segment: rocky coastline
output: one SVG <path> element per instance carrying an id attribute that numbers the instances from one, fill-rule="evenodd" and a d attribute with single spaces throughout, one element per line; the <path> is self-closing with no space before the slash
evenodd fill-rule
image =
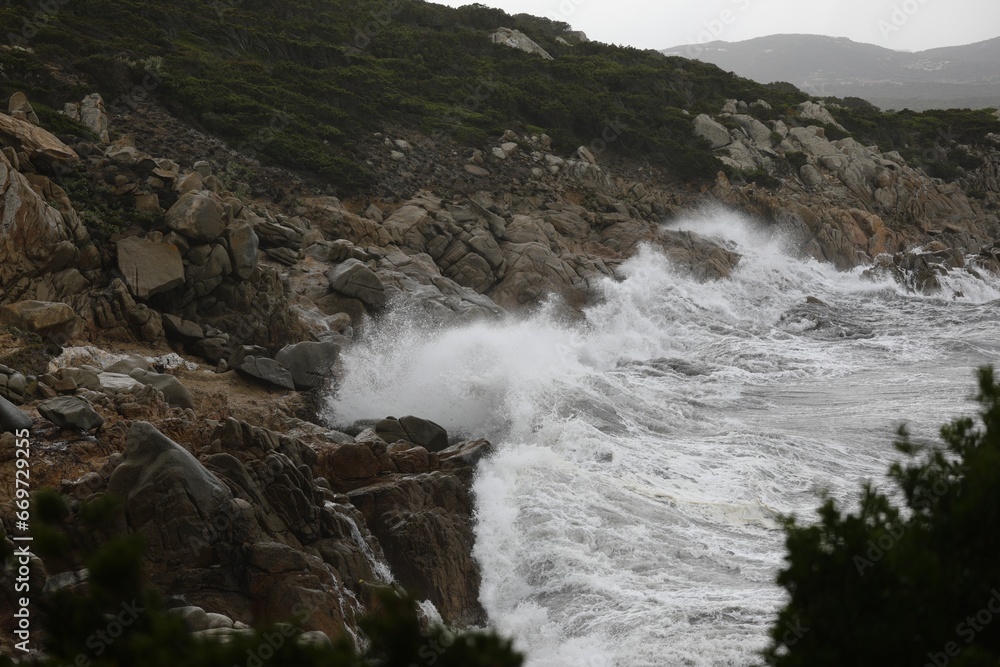
<path id="1" fill-rule="evenodd" d="M 477 461 L 493 449 L 485 439 L 464 440 L 418 415 L 391 415 L 372 405 L 371 421 L 339 425 L 322 400 L 337 384 L 340 351 L 374 330 L 388 313 L 404 311 L 444 326 L 529 311 L 556 295 L 567 317 L 578 318 L 597 291 L 642 244 L 651 246 L 702 280 L 726 279 L 741 262 L 734 250 L 693 232 L 670 230 L 669 222 L 700 206 L 721 205 L 744 212 L 806 255 L 847 270 L 863 265 L 875 276 L 890 275 L 913 291 L 939 292 L 939 276 L 958 268 L 1000 274 L 1000 135 L 977 147 L 984 165 L 962 185 L 943 182 L 907 165 L 899 154 L 824 135 L 837 112 L 813 101 L 799 105 L 797 127 L 759 121 L 745 111 L 752 102 L 732 100 L 714 116 L 698 116 L 694 126 L 734 174 L 763 173 L 775 181 L 769 188 L 720 173 L 713 184 L 675 183 L 654 168 L 587 149 L 559 151 L 547 136 L 508 132 L 481 151 L 402 131 L 365 138 L 380 190 L 369 198 L 342 200 L 315 184 L 258 163 L 171 117 L 151 99 L 129 112 L 110 110 L 97 94 L 67 102 L 66 113 L 87 127 L 96 139 L 57 136 L 41 128 L 25 96 L 14 96 L 0 124 L 0 460 L 5 480 L 15 476 L 15 431 L 31 429 L 33 489 L 53 488 L 78 502 L 105 492 L 123 499 L 119 529 L 145 536 L 148 578 L 197 632 L 215 635 L 243 632 L 250 624 L 287 618 L 301 605 L 315 610 L 304 628 L 318 640 L 356 634 L 356 617 L 373 603 L 372 586 L 395 583 L 434 603 L 445 622 L 465 626 L 483 623 L 478 567 L 472 556 L 474 506 L 470 488 Z M 84 585 L 85 573 L 49 575 L 37 560 L 31 572 L 39 591 Z M 13 532 L 14 486 L 0 488 L 0 515 L 8 535 Z M 797 173 L 780 172 L 777 155 L 801 155 Z M 13 618 L 0 620 L 8 639 Z"/>

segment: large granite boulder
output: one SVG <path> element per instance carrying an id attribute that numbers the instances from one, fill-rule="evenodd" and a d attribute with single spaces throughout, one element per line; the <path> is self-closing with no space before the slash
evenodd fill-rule
<path id="1" fill-rule="evenodd" d="M 276 360 L 265 357 L 249 355 L 244 357 L 236 366 L 237 370 L 250 377 L 281 388 L 292 390 L 296 389 L 292 373 Z"/>
<path id="2" fill-rule="evenodd" d="M 188 192 L 180 196 L 177 201 L 166 213 L 166 223 L 169 228 L 196 242 L 207 243 L 212 241 L 219 237 L 225 229 L 227 224 L 227 210 L 219 199 L 213 195 L 200 192 Z"/>
<path id="3" fill-rule="evenodd" d="M 118 266 L 131 293 L 138 298 L 146 299 L 153 295 L 167 291 L 184 283 L 184 265 L 180 252 L 176 246 L 166 243 L 160 243 L 136 237 L 129 237 L 117 241 L 117 252 Z"/>
<path id="4" fill-rule="evenodd" d="M 709 116 L 705 114 L 699 114 L 693 121 L 694 130 L 697 135 L 709 142 L 713 149 L 720 148 L 729 145 L 732 140 L 728 130 Z"/>

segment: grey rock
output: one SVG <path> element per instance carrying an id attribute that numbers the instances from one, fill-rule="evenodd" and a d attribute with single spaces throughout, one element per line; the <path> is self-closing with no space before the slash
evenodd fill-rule
<path id="1" fill-rule="evenodd" d="M 175 376 L 147 371 L 140 369 L 135 369 L 128 373 L 130 377 L 145 385 L 151 386 L 162 393 L 166 402 L 172 406 L 180 408 L 195 408 L 193 397 Z"/>
<path id="2" fill-rule="evenodd" d="M 170 314 L 163 314 L 162 319 L 163 327 L 167 337 L 173 340 L 190 341 L 202 340 L 205 337 L 202 325 Z"/>
<path id="3" fill-rule="evenodd" d="M 431 421 L 412 416 L 405 416 L 399 419 L 389 418 L 378 421 L 375 426 L 376 434 L 387 442 L 394 442 L 398 440 L 404 440 L 425 447 L 428 451 L 438 452 L 449 447 L 447 431 L 441 426 Z"/>
<path id="4" fill-rule="evenodd" d="M 259 239 L 250 223 L 240 220 L 231 225 L 226 234 L 233 273 L 239 278 L 245 280 L 251 276 L 257 265 L 259 244 Z"/>
<path id="5" fill-rule="evenodd" d="M 71 337 L 75 331 L 78 323 L 76 312 L 68 304 L 60 302 L 34 301 L 21 301 L 0 307 L 0 324 L 9 324 L 25 330 L 43 335 L 53 335 Z"/>
<path id="6" fill-rule="evenodd" d="M 87 431 L 100 427 L 104 422 L 104 418 L 96 412 L 88 401 L 75 396 L 61 396 L 44 401 L 38 405 L 38 411 L 43 417 L 61 428 L 76 429 Z"/>
<path id="7" fill-rule="evenodd" d="M 264 357 L 246 356 L 235 366 L 237 370 L 256 379 L 290 390 L 295 390 L 295 384 L 291 372 L 275 360 Z"/>
<path id="8" fill-rule="evenodd" d="M 275 360 L 287 369 L 291 374 L 296 389 L 312 389 L 322 386 L 334 364 L 340 351 L 339 346 L 332 342 L 313 342 L 307 341 L 287 346 L 278 352 L 275 356 Z"/>
<path id="9" fill-rule="evenodd" d="M 15 432 L 25 429 L 31 429 L 33 424 L 32 418 L 26 413 L 6 399 L 0 396 L 0 432 Z"/>
<path id="10" fill-rule="evenodd" d="M 140 355 L 130 355 L 124 359 L 119 360 L 108 366 L 104 370 L 110 373 L 128 374 L 135 369 L 150 370 L 150 364 L 148 360 Z"/>
<path id="11" fill-rule="evenodd" d="M 707 140 L 713 149 L 719 148 L 729 145 L 732 139 L 727 129 L 706 114 L 701 114 L 696 116 L 693 122 L 694 130 L 697 135 Z"/>
<path id="12" fill-rule="evenodd" d="M 346 296 L 359 299 L 367 305 L 376 308 L 381 308 L 385 303 L 385 289 L 383 283 L 375 273 L 359 260 L 351 258 L 345 261 L 326 273 L 331 289 Z"/>
<path id="13" fill-rule="evenodd" d="M 214 532 L 209 523 L 212 517 L 225 516 L 232 499 L 230 490 L 190 453 L 146 422 L 135 422 L 127 433 L 123 462 L 112 472 L 108 485 L 108 492 L 124 500 L 129 527 L 147 539 L 149 559 L 159 562 L 183 563 L 188 568 L 210 566 L 216 559 L 207 538 Z"/>
<path id="14" fill-rule="evenodd" d="M 222 203 L 214 196 L 197 192 L 189 192 L 182 195 L 177 201 L 166 213 L 166 223 L 168 227 L 193 240 L 205 243 L 212 241 L 219 237 L 226 227 L 226 210 Z"/>

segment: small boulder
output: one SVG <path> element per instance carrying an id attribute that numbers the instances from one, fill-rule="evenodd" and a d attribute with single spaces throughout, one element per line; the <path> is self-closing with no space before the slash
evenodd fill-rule
<path id="1" fill-rule="evenodd" d="M 162 393 L 165 401 L 173 407 L 184 408 L 194 408 L 195 404 L 191 394 L 175 376 L 148 371 L 137 368 L 130 372 L 128 376 L 145 385 L 151 386 Z"/>
<path id="2" fill-rule="evenodd" d="M 226 210 L 222 203 L 214 196 L 197 192 L 187 192 L 179 197 L 177 201 L 166 213 L 166 223 L 169 228 L 195 241 L 206 243 L 214 240 L 222 234 L 226 226 L 227 220 Z"/>
<path id="3" fill-rule="evenodd" d="M 729 145 L 732 141 L 729 131 L 723 126 L 706 114 L 701 114 L 696 116 L 693 122 L 694 130 L 697 135 L 710 143 L 712 149 L 718 148 Z"/>
<path id="4" fill-rule="evenodd" d="M 412 416 L 405 416 L 399 419 L 391 417 L 378 421 L 375 426 L 376 434 L 387 442 L 394 442 L 398 440 L 404 440 L 426 448 L 429 452 L 438 452 L 448 447 L 448 437 L 446 429 L 432 421 Z"/>
<path id="5" fill-rule="evenodd" d="M 332 290 L 348 297 L 356 298 L 374 308 L 381 308 L 386 302 L 384 285 L 375 273 L 359 260 L 352 258 L 341 263 L 329 271 L 326 275 Z"/>
<path id="6" fill-rule="evenodd" d="M 44 418 L 62 428 L 88 431 L 100 427 L 104 422 L 104 418 L 96 412 L 88 401 L 82 398 L 74 396 L 61 396 L 44 401 L 38 405 L 38 411 Z"/>
<path id="7" fill-rule="evenodd" d="M 336 360 L 340 350 L 338 345 L 330 341 L 320 342 L 313 342 L 307 341 L 287 346 L 278 352 L 274 359 L 290 372 L 296 389 L 311 389 L 321 387 Z"/>
<path id="8" fill-rule="evenodd" d="M 236 366 L 237 370 L 251 377 L 288 390 L 295 390 L 295 384 L 291 372 L 274 359 L 247 355 Z"/>

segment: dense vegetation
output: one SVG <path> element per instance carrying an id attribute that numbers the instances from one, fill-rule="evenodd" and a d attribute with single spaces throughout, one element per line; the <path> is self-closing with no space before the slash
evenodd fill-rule
<path id="1" fill-rule="evenodd" d="M 788 591 L 791 599 L 771 631 L 772 645 L 766 655 L 769 664 L 787 667 L 917 665 L 968 667 L 1000 663 L 1000 456 L 1000 389 L 990 368 L 980 370 L 981 430 L 969 419 L 958 419 L 940 431 L 947 449 L 934 449 L 908 465 L 894 464 L 889 473 L 899 492 L 890 496 L 866 485 L 856 514 L 844 514 L 829 500 L 819 510 L 820 521 L 814 525 L 799 525 L 792 519 L 787 524 L 788 563 L 778 580 Z M 903 432 L 897 447 L 908 455 L 919 455 L 918 449 Z"/>
<path id="2" fill-rule="evenodd" d="M 223 641 L 194 638 L 180 618 L 164 612 L 159 595 L 144 586 L 142 567 L 142 542 L 136 535 L 121 535 L 114 530 L 117 501 L 105 495 L 85 503 L 71 514 L 63 498 L 49 491 L 36 494 L 32 515 L 33 551 L 43 557 L 49 577 L 65 576 L 86 567 L 87 583 L 83 586 L 67 586 L 32 600 L 41 614 L 41 625 L 33 624 L 32 647 L 44 649 L 45 659 L 27 663 L 42 666 L 73 665 L 95 667 L 114 667 L 122 665 L 215 667 L 240 664 L 258 667 L 374 667 L 409 667 L 414 664 L 444 667 L 519 667 L 523 661 L 507 641 L 490 632 L 452 632 L 439 626 L 424 628 L 411 598 L 387 587 L 376 592 L 378 606 L 359 623 L 370 645 L 361 654 L 343 637 L 329 647 L 296 641 L 309 610 L 303 609 L 285 623 L 262 627 L 252 635 Z M 9 551 L 0 555 L 0 566 L 13 558 Z M 7 657 L 0 657 L 0 665 L 17 665 Z"/>
<path id="3" fill-rule="evenodd" d="M 408 127 L 431 135 L 443 133 L 477 147 L 508 129 L 549 133 L 564 153 L 585 144 L 654 162 L 689 180 L 713 176 L 722 165 L 692 132 L 691 118 L 699 112 L 718 112 L 725 99 L 766 100 L 774 118 L 790 118 L 794 106 L 808 97 L 789 84 L 761 85 L 703 63 L 632 48 L 593 43 L 563 44 L 577 41 L 567 24 L 475 5 L 454 9 L 417 0 L 291 0 L 277 4 L 258 0 L 181 0 L 169 3 L 147 3 L 136 0 L 55 0 L 43 6 L 32 0 L 6 0 L 0 4 L 0 25 L 6 43 L 33 51 L 0 50 L 1 95 L 23 90 L 40 103 L 43 121 L 60 124 L 51 110 L 96 88 L 117 108 L 131 107 L 145 95 L 155 95 L 176 112 L 247 151 L 325 179 L 344 193 L 364 188 L 368 182 L 361 138 L 387 127 Z M 939 132 L 973 130 L 959 119 L 917 114 L 896 121 L 874 109 L 854 109 L 846 125 L 865 143 L 886 141 L 891 147 L 932 146 Z M 491 43 L 487 35 L 501 26 L 523 30 L 556 58 L 550 61 Z M 90 86 L 74 86 L 45 67 L 52 64 L 84 73 Z M 984 113 L 971 121 L 982 126 Z"/>

